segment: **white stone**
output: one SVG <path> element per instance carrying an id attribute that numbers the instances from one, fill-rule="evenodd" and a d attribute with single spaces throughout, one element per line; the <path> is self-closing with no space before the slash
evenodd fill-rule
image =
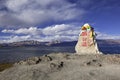
<path id="1" fill-rule="evenodd" d="M 81 28 L 81 31 L 79 35 L 78 41 L 75 47 L 76 54 L 102 54 L 99 52 L 98 46 L 97 46 L 97 42 L 96 42 L 96 35 L 92 27 L 88 24 L 83 25 L 83 27 Z M 86 30 L 82 30 L 83 29 L 83 27 L 86 27 Z M 85 29 L 85 28 L 84 28 Z M 88 28 L 88 29 L 87 29 Z"/>

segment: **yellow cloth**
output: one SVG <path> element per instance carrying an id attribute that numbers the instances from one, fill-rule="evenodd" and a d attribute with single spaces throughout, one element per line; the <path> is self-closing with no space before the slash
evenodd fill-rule
<path id="1" fill-rule="evenodd" d="M 90 37 L 91 39 L 94 35 L 93 36 L 93 31 L 90 31 Z"/>
<path id="2" fill-rule="evenodd" d="M 83 26 L 81 29 L 83 30 L 87 30 L 87 28 Z"/>

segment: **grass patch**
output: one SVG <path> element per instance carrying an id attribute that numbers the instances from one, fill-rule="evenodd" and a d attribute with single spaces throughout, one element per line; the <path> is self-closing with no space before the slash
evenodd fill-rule
<path id="1" fill-rule="evenodd" d="M 13 67 L 13 63 L 0 63 L 0 72 L 11 67 Z"/>

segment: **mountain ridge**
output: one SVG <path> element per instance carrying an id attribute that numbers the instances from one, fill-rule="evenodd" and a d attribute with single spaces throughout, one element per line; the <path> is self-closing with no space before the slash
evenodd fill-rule
<path id="1" fill-rule="evenodd" d="M 13 47 L 26 46 L 75 46 L 77 42 L 78 41 L 65 41 L 61 42 L 57 40 L 56 41 L 48 42 L 43 42 L 32 40 L 26 40 L 28 41 L 23 41 L 8 43 L 1 43 L 0 46 L 3 47 L 7 47 L 8 46 Z M 105 45 L 107 44 L 108 45 L 116 44 L 120 44 L 120 40 L 106 39 L 98 39 L 96 40 L 99 46 L 99 44 L 102 45 L 100 44 Z"/>

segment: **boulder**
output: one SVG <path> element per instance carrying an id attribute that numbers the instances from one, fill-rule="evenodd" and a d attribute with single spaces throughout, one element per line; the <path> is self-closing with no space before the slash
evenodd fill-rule
<path id="1" fill-rule="evenodd" d="M 75 47 L 75 50 L 77 54 L 101 54 L 99 51 L 96 40 L 96 33 L 94 32 L 94 28 L 92 27 L 87 23 L 83 25 L 80 32 L 79 36 L 78 41 Z"/>

